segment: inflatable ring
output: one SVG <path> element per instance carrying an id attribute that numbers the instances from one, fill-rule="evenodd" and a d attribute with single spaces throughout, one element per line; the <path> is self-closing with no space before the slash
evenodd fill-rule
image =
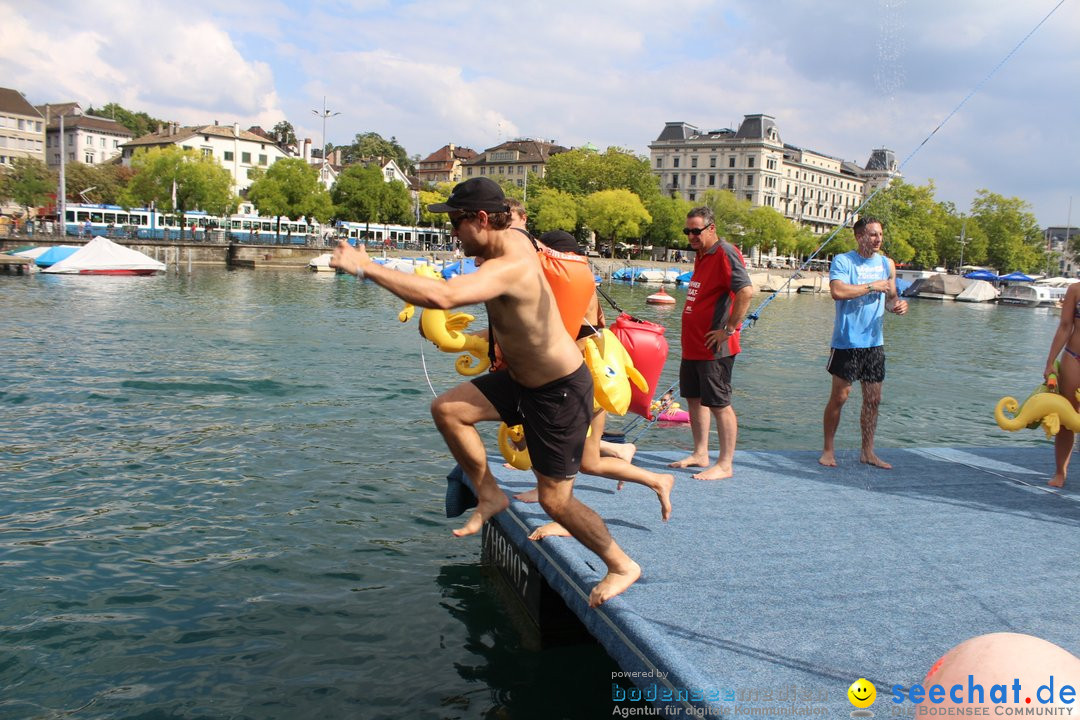
<path id="1" fill-rule="evenodd" d="M 529 470 L 532 466 L 530 456 L 524 440 L 524 430 L 522 425 L 516 425 L 509 428 L 504 421 L 498 428 L 498 445 L 501 453 L 508 464 L 519 470 Z"/>

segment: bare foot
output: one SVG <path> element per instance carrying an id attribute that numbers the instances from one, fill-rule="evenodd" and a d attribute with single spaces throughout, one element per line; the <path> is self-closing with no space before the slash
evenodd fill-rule
<path id="1" fill-rule="evenodd" d="M 641 569 L 639 565 L 631 560 L 630 565 L 625 571 L 617 572 L 609 570 L 608 574 L 591 590 L 589 601 L 589 606 L 595 608 L 629 588 L 641 576 Z"/>
<path id="2" fill-rule="evenodd" d="M 506 469 L 511 470 L 516 470 L 514 471 L 520 470 L 509 463 L 504 462 L 502 466 Z"/>
<path id="3" fill-rule="evenodd" d="M 1064 487 L 1065 481 L 1065 476 L 1062 474 L 1055 474 L 1051 480 L 1048 482 L 1048 486 L 1060 488 Z"/>
<path id="4" fill-rule="evenodd" d="M 625 484 L 625 482 L 620 480 L 617 484 L 617 488 L 616 486 L 617 491 L 621 491 L 623 488 Z"/>
<path id="5" fill-rule="evenodd" d="M 732 467 L 728 466 L 722 466 L 718 463 L 701 472 L 695 474 L 691 476 L 695 480 L 720 480 L 732 477 L 733 473 Z"/>
<path id="6" fill-rule="evenodd" d="M 535 529 L 528 537 L 528 539 L 536 541 L 546 537 L 571 537 L 571 534 L 561 524 L 554 522 L 549 522 Z"/>
<path id="7" fill-rule="evenodd" d="M 834 452 L 830 450 L 831 451 L 823 451 L 818 461 L 820 465 L 828 467 L 837 467 L 837 462 L 835 458 Z"/>
<path id="8" fill-rule="evenodd" d="M 518 501 L 532 503 L 538 501 L 538 489 L 534 488 L 533 489 L 519 493 L 514 496 Z"/>
<path id="9" fill-rule="evenodd" d="M 892 469 L 892 465 L 882 460 L 872 453 L 863 453 L 860 458 L 860 462 L 876 467 L 884 469 Z"/>
<path id="10" fill-rule="evenodd" d="M 637 449 L 635 444 L 631 443 L 608 443 L 603 448 L 610 456 L 619 458 L 629 463 L 632 461 Z"/>
<path id="11" fill-rule="evenodd" d="M 481 500 L 465 525 L 459 529 L 455 529 L 451 532 L 457 537 L 462 537 L 474 534 L 480 531 L 484 522 L 508 507 L 509 501 L 505 494 L 499 491 L 498 498 L 491 500 Z"/>
<path id="12" fill-rule="evenodd" d="M 668 464 L 668 467 L 675 468 L 700 467 L 705 467 L 708 465 L 709 461 L 707 454 L 703 456 L 695 455 L 690 455 L 680 460 Z"/>
<path id="13" fill-rule="evenodd" d="M 671 491 L 673 487 L 675 479 L 674 475 L 669 474 L 659 475 L 659 487 L 654 488 L 661 505 L 662 520 L 666 522 L 670 518 L 672 507 L 670 497 Z"/>

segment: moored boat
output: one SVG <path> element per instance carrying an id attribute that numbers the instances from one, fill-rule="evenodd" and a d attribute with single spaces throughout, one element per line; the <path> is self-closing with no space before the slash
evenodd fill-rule
<path id="1" fill-rule="evenodd" d="M 93 275 L 152 275 L 166 269 L 166 265 L 141 252 L 123 246 L 113 242 L 104 237 L 96 237 L 74 253 L 44 269 L 43 273 Z"/>
<path id="2" fill-rule="evenodd" d="M 998 299 L 999 304 L 1035 307 L 1055 307 L 1062 301 L 1068 288 L 1044 285 L 1022 284 L 1014 284 L 1003 289 Z"/>

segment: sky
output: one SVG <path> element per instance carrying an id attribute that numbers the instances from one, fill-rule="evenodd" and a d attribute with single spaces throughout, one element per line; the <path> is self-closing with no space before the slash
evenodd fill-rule
<path id="1" fill-rule="evenodd" d="M 667 121 L 684 121 L 704 130 L 737 127 L 745 114 L 773 115 L 784 142 L 864 165 L 874 147 L 893 149 L 908 183 L 936 185 L 936 198 L 967 212 L 979 189 L 1027 201 L 1041 225 L 1080 224 L 1080 41 L 1080 0 L 719 0 L 548 0 L 536 3 L 432 0 L 259 0 L 187 0 L 181 3 L 128 0 L 0 0 L 0 84 L 20 90 L 34 104 L 78 101 L 84 108 L 112 103 L 185 125 L 237 122 L 269 129 L 283 119 L 292 123 L 299 138 L 344 144 L 363 131 L 396 138 L 410 155 L 426 156 L 449 142 L 480 151 L 519 136 L 552 140 L 564 146 L 623 147 L 645 156 Z"/>

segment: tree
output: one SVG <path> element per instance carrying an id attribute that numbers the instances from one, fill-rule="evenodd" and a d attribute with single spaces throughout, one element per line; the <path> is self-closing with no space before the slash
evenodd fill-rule
<path id="1" fill-rule="evenodd" d="M 36 158 L 17 157 L 13 160 L 11 169 L 0 173 L 4 178 L 0 185 L 0 198 L 10 199 L 24 208 L 25 216 L 30 217 L 30 207 L 39 207 L 46 204 L 57 187 L 57 181 L 45 164 Z"/>
<path id="2" fill-rule="evenodd" d="M 110 102 L 96 110 L 91 106 L 85 113 L 113 119 L 123 125 L 133 133 L 136 139 L 155 131 L 158 126 L 167 125 L 166 121 L 154 118 L 143 112 L 130 111 L 114 102 Z"/>
<path id="3" fill-rule="evenodd" d="M 745 223 L 740 245 L 743 252 L 748 253 L 749 249 L 755 247 L 770 249 L 775 247 L 784 255 L 789 255 L 797 251 L 796 227 L 774 208 L 767 206 L 758 206 L 751 209 L 745 216 Z"/>
<path id="4" fill-rule="evenodd" d="M 83 202 L 84 198 L 90 202 L 106 204 L 121 204 L 122 193 L 134 175 L 133 168 L 115 164 L 90 165 L 74 162 L 66 165 L 65 174 L 65 194 L 68 201 Z"/>
<path id="5" fill-rule="evenodd" d="M 897 262 L 912 262 L 919 267 L 930 268 L 937 266 L 941 261 L 940 247 L 944 238 L 948 235 L 950 226 L 946 209 L 934 199 L 934 185 L 932 180 L 923 186 L 914 186 L 896 178 L 887 188 L 876 195 L 860 213 L 860 217 L 874 217 L 882 221 L 885 235 L 884 252 Z"/>
<path id="6" fill-rule="evenodd" d="M 578 225 L 578 217 L 579 213 L 577 200 L 569 193 L 551 188 L 543 188 L 531 194 L 528 205 L 528 214 L 534 230 L 538 233 L 556 230 L 574 231 Z"/>
<path id="7" fill-rule="evenodd" d="M 285 119 L 275 124 L 269 134 L 274 141 L 279 147 L 296 149 L 298 142 L 293 125 Z"/>
<path id="8" fill-rule="evenodd" d="M 275 230 L 275 239 L 280 239 L 280 225 L 282 216 L 292 219 L 304 217 L 326 223 L 334 212 L 330 194 L 320 182 L 318 169 L 299 158 L 283 158 L 271 165 L 266 172 L 255 180 L 248 190 L 247 197 L 254 204 L 261 215 L 277 216 L 278 220 Z"/>
<path id="9" fill-rule="evenodd" d="M 584 196 L 601 190 L 626 189 L 636 194 L 644 201 L 660 194 L 659 178 L 650 171 L 648 159 L 621 148 L 609 147 L 603 154 L 593 150 L 580 148 L 557 154 L 549 158 L 545 170 L 544 186 L 579 196 Z"/>
<path id="10" fill-rule="evenodd" d="M 233 191 L 232 175 L 214 159 L 200 154 L 196 150 L 171 146 L 138 151 L 131 160 L 135 173 L 121 197 L 121 204 L 127 207 L 149 207 L 152 202 L 159 211 L 175 212 L 180 216 L 181 238 L 184 232 L 183 214 L 189 210 L 199 209 L 214 215 L 230 215 L 238 205 L 238 199 Z"/>
<path id="11" fill-rule="evenodd" d="M 981 188 L 972 204 L 972 218 L 985 233 L 988 241 L 988 260 L 1001 272 L 1009 272 L 1014 270 L 1033 271 L 1044 266 L 1045 258 L 1042 235 L 1036 218 L 1030 211 L 1030 204 L 1016 197 L 1008 198 Z"/>
<path id="12" fill-rule="evenodd" d="M 669 197 L 658 193 L 644 200 L 644 204 L 652 219 L 645 229 L 643 237 L 648 242 L 668 247 L 687 248 L 688 244 L 686 236 L 682 234 L 682 229 L 685 225 L 686 216 L 693 206 L 691 202 L 678 197 Z"/>
<path id="13" fill-rule="evenodd" d="M 346 167 L 338 177 L 331 191 L 331 196 L 340 219 L 358 222 L 410 222 L 412 206 L 407 188 L 400 182 L 386 182 L 379 167 L 373 164 L 366 166 L 357 164 Z"/>
<path id="14" fill-rule="evenodd" d="M 399 168 L 408 175 L 415 172 L 413 163 L 405 149 L 398 142 L 394 136 L 387 140 L 374 131 L 356 134 L 353 143 L 343 149 L 343 163 L 347 165 L 359 162 L 365 159 L 380 157 L 391 158 L 395 160 Z"/>
<path id="15" fill-rule="evenodd" d="M 737 237 L 743 234 L 747 220 L 746 219 L 752 207 L 751 202 L 737 198 L 734 193 L 728 190 L 709 190 L 704 193 L 701 203 L 713 210 L 715 218 L 717 234 L 723 237 Z"/>
<path id="16" fill-rule="evenodd" d="M 582 220 L 600 237 L 605 239 L 610 243 L 611 257 L 614 257 L 616 241 L 640 237 L 643 225 L 653 220 L 637 195 L 625 189 L 599 191 L 584 197 L 581 214 Z"/>

